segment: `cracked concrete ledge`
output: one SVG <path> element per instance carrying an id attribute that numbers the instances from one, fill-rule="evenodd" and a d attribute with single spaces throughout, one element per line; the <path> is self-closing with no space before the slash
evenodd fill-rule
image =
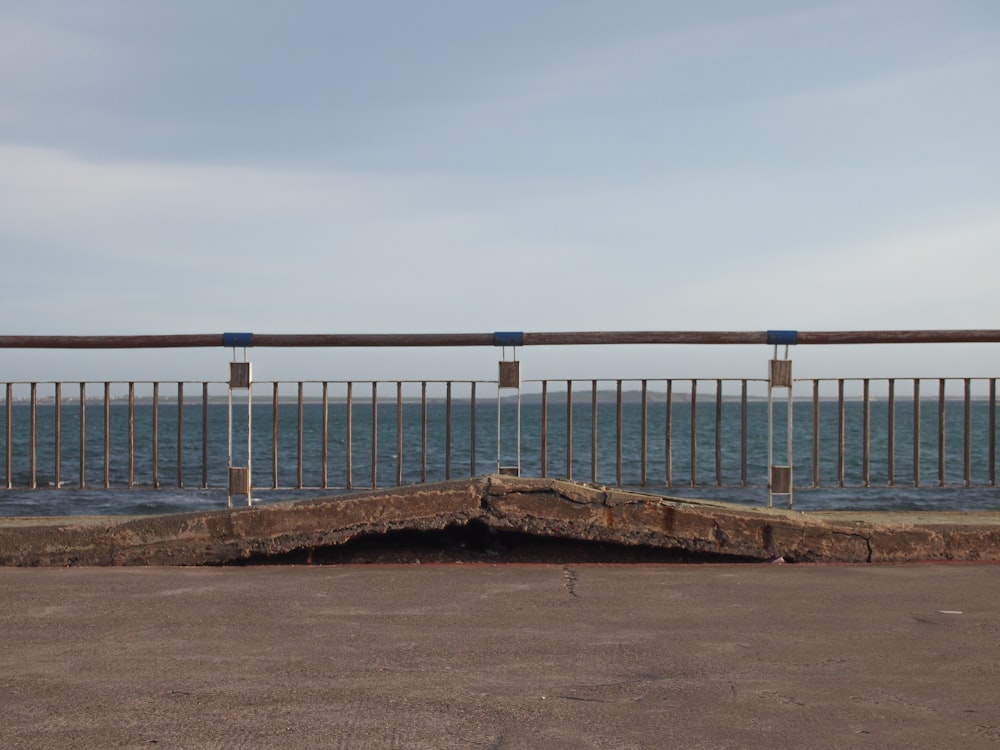
<path id="1" fill-rule="evenodd" d="M 428 531 L 463 525 L 475 520 L 499 531 L 513 531 L 545 537 L 664 548 L 757 560 L 852 562 L 899 562 L 941 560 L 1000 560 L 1000 513 L 805 513 L 634 493 L 560 480 L 489 476 L 474 479 L 243 508 L 159 516 L 44 519 L 0 518 L 0 564 L 10 566 L 120 565 L 206 565 L 339 545 L 358 537 L 403 530 Z"/>

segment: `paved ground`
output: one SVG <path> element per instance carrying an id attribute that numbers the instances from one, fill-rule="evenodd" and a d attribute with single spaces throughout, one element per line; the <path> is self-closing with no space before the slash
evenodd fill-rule
<path id="1" fill-rule="evenodd" d="M 472 565 L 450 564 L 224 568 L 136 568 L 0 569 L 0 745 L 5 748 L 545 748 L 1000 748 L 1000 565 L 972 564 L 822 566 L 800 565 Z"/>

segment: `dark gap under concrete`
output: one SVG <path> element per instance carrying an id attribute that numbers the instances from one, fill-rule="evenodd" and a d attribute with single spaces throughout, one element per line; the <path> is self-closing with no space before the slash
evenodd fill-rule
<path id="1" fill-rule="evenodd" d="M 390 563 L 408 564 L 462 562 L 473 563 L 536 563 L 559 564 L 582 563 L 665 563 L 681 564 L 762 562 L 755 558 L 669 549 L 643 545 L 631 545 L 541 536 L 528 533 L 496 530 L 474 519 L 467 524 L 449 526 L 441 530 L 422 531 L 404 530 L 362 535 L 342 544 L 304 549 L 278 554 L 257 554 L 223 564 L 236 566 L 306 564 L 325 565 Z"/>

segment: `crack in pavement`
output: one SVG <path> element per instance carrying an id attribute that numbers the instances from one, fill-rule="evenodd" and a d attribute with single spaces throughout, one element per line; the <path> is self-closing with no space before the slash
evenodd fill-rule
<path id="1" fill-rule="evenodd" d="M 578 599 L 579 597 L 576 591 L 576 586 L 578 579 L 578 574 L 573 571 L 569 567 L 563 566 L 563 571 L 564 585 L 571 597 Z"/>

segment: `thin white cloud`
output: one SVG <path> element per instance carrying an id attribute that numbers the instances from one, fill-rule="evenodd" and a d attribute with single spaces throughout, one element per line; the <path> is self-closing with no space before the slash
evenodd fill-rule
<path id="1" fill-rule="evenodd" d="M 1000 272 L 1000 221 L 989 217 L 950 226 L 917 227 L 893 235 L 867 238 L 851 244 L 819 242 L 786 251 L 784 258 L 761 268 L 750 255 L 735 269 L 710 280 L 703 280 L 680 298 L 686 303 L 718 300 L 714 313 L 701 306 L 711 319 L 719 322 L 739 309 L 745 324 L 755 330 L 786 327 L 813 330 L 944 328 L 992 328 L 998 325 L 994 280 Z"/>

